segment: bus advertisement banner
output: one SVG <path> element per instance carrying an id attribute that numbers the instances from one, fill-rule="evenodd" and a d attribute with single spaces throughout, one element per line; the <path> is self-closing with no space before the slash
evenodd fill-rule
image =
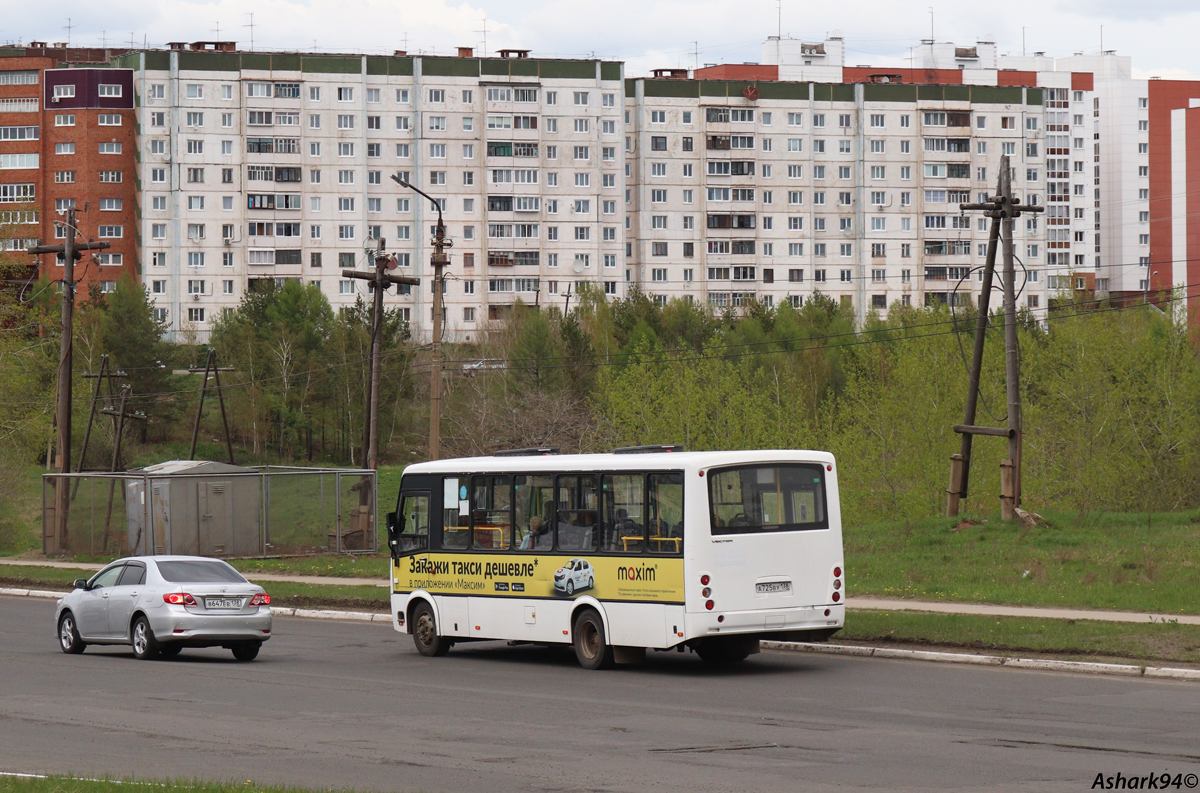
<path id="1" fill-rule="evenodd" d="M 683 560 L 679 558 L 562 556 L 539 555 L 515 557 L 511 555 L 438 553 L 434 552 L 402 557 L 393 564 L 393 591 L 403 595 L 422 588 L 434 594 L 530 598 L 571 598 L 586 594 L 601 600 L 683 604 L 684 600 Z"/>

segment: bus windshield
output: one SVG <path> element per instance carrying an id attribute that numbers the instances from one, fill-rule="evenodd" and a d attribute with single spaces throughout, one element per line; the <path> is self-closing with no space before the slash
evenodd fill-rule
<path id="1" fill-rule="evenodd" d="M 785 464 L 737 467 L 711 471 L 709 477 L 711 504 L 712 534 L 717 535 L 828 529 L 828 519 L 825 506 L 824 466 L 816 464 Z"/>

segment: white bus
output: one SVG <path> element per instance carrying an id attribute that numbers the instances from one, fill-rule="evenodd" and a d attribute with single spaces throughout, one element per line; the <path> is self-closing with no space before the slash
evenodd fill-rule
<path id="1" fill-rule="evenodd" d="M 672 446 L 622 448 L 611 454 L 560 455 L 549 449 L 516 450 L 487 457 L 442 460 L 408 466 L 403 475 L 396 511 L 386 517 L 393 562 L 391 608 L 395 630 L 412 634 L 419 653 L 440 657 L 455 643 L 482 640 L 573 645 L 580 664 L 591 669 L 643 660 L 646 649 L 692 648 L 705 662 L 736 662 L 757 651 L 759 639 L 825 640 L 844 625 L 843 547 L 835 460 L 830 453 L 811 451 L 684 452 Z"/>

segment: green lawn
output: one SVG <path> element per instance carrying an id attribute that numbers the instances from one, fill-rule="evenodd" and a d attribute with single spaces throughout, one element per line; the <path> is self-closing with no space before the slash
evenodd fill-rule
<path id="1" fill-rule="evenodd" d="M 382 582 L 387 580 L 390 560 L 386 554 L 373 554 L 371 555 L 347 555 L 276 559 L 242 559 L 229 561 L 233 566 L 247 574 L 251 574 L 255 572 L 359 578 L 377 578 Z"/>
<path id="2" fill-rule="evenodd" d="M 1200 610 L 1200 512 L 1158 514 L 1084 514 L 1047 513 L 1047 523 L 1032 529 L 992 519 L 960 522 L 944 518 L 844 527 L 847 594 L 921 599 L 1151 611 L 1196 614 Z"/>
<path id="3" fill-rule="evenodd" d="M 1048 512 L 1045 524 L 1030 529 L 982 516 L 969 520 L 934 518 L 844 527 L 848 594 L 904 598 L 1153 611 L 1200 615 L 1200 533 L 1200 511 L 1152 514 L 1077 514 Z M 37 545 L 40 468 L 29 466 L 15 475 L 7 468 L 10 487 L 0 507 L 0 554 L 19 553 Z M 360 556 L 336 555 L 233 561 L 242 571 L 385 579 L 389 561 L 384 553 Z M 402 466 L 382 466 L 379 472 L 378 498 L 381 517 L 394 507 Z M 278 515 L 271 525 L 282 531 Z"/>
<path id="4" fill-rule="evenodd" d="M 1036 653 L 1081 660 L 1095 660 L 1099 657 L 1176 664 L 1181 663 L 1200 664 L 1200 626 L 1165 623 L 1146 624 L 976 616 L 854 610 L 847 615 L 845 628 L 833 637 L 832 642 L 847 641 L 960 648 L 992 654 Z"/>
<path id="5" fill-rule="evenodd" d="M 224 782 L 172 781 L 143 781 L 128 779 L 81 779 L 65 776 L 53 776 L 45 778 L 29 778 L 0 776 L 0 793 L 160 793 L 164 791 L 186 791 L 190 793 L 306 793 L 311 789 L 302 788 L 264 785 L 249 780 Z"/>

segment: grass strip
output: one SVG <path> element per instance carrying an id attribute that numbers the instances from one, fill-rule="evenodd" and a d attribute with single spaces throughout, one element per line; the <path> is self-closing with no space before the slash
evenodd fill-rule
<path id="1" fill-rule="evenodd" d="M 49 776 L 42 778 L 0 776 L 0 793 L 162 793 L 166 791 L 187 791 L 191 793 L 283 793 L 310 793 L 311 789 L 288 786 L 263 785 L 249 780 L 238 782 L 210 782 L 177 780 L 163 781 L 145 781 L 129 779 L 83 779 L 67 776 Z"/>
<path id="2" fill-rule="evenodd" d="M 1096 660 L 1100 658 L 1191 664 L 1200 664 L 1200 626 L 1171 623 L 1113 623 L 1085 620 L 1067 620 L 855 610 L 847 616 L 846 625 L 831 641 L 848 641 L 924 647 L 951 647 L 996 654 L 1037 653 L 1078 660 Z"/>
<path id="3" fill-rule="evenodd" d="M 366 586 L 330 586 L 271 581 L 263 583 L 264 589 L 272 596 L 272 606 L 302 608 L 329 608 L 377 612 L 387 612 L 389 607 L 389 591 L 386 587 Z M 67 591 L 75 578 L 90 577 L 92 571 L 49 568 L 0 568 L 0 573 L 10 572 L 18 574 L 0 576 L 0 587 L 60 590 Z"/>
<path id="4" fill-rule="evenodd" d="M 1159 613 L 1199 614 L 1200 603 L 1194 595 L 1200 583 L 1200 511 L 1161 514 L 1061 513 L 1047 511 L 1044 524 L 1032 528 L 982 517 L 958 519 L 938 518 L 845 527 L 844 540 L 848 595 L 983 603 L 1147 611 Z"/>

